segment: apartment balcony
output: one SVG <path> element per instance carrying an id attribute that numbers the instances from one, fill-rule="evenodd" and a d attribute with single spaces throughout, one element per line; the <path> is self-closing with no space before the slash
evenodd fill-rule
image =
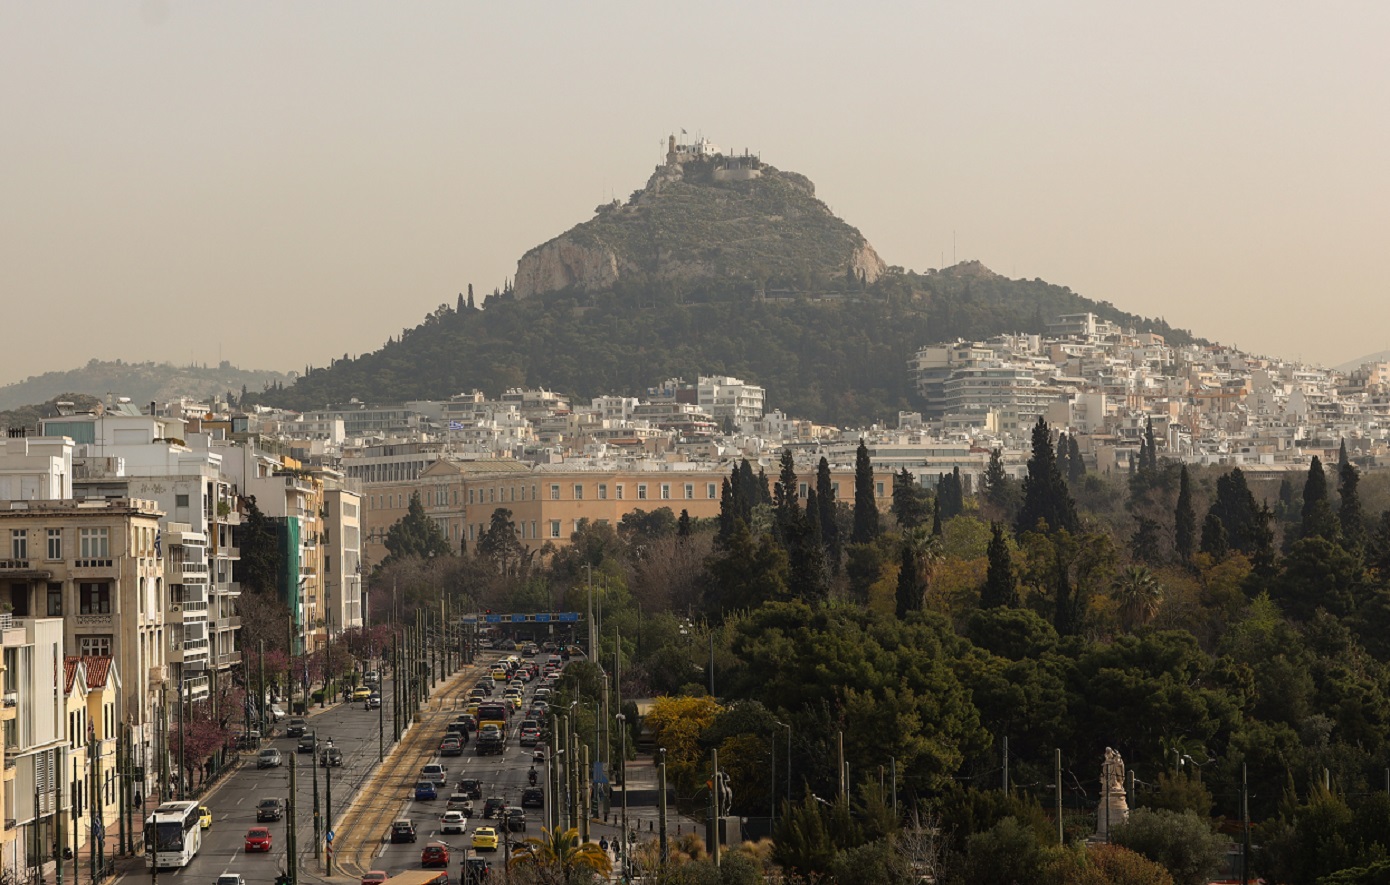
<path id="1" fill-rule="evenodd" d="M 242 655 L 240 651 L 221 654 L 217 655 L 217 664 L 219 668 L 225 668 L 238 665 L 242 662 Z"/>
<path id="2" fill-rule="evenodd" d="M 79 613 L 72 617 L 76 626 L 86 628 L 114 628 L 117 616 L 113 613 Z"/>
<path id="3" fill-rule="evenodd" d="M 10 559 L 8 560 L 0 560 L 0 574 L 9 580 L 29 581 L 49 580 L 53 572 L 47 569 L 34 567 L 28 559 Z"/>
<path id="4" fill-rule="evenodd" d="M 239 547 L 222 547 L 217 550 L 216 555 L 218 558 L 233 561 L 241 560 Z"/>

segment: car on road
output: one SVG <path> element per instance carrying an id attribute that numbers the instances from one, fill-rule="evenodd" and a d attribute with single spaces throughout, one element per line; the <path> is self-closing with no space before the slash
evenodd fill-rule
<path id="1" fill-rule="evenodd" d="M 466 816 L 471 815 L 472 811 L 472 800 L 468 794 L 460 792 L 451 793 L 446 802 L 446 811 L 460 811 Z"/>
<path id="2" fill-rule="evenodd" d="M 332 746 L 328 746 L 320 753 L 320 763 L 322 767 L 339 767 L 343 765 L 344 758 L 342 752 L 339 748 Z"/>
<path id="3" fill-rule="evenodd" d="M 540 737 L 540 731 L 538 726 L 534 724 L 530 726 L 525 725 L 521 726 L 519 741 L 520 745 L 534 747 L 539 743 Z"/>
<path id="4" fill-rule="evenodd" d="M 246 885 L 245 880 L 241 874 L 231 873 L 225 873 L 218 876 L 213 885 Z"/>
<path id="5" fill-rule="evenodd" d="M 278 767 L 282 764 L 282 756 L 279 750 L 274 748 L 265 748 L 260 751 L 257 757 L 257 768 L 260 769 Z"/>
<path id="6" fill-rule="evenodd" d="M 505 829 L 509 832 L 525 832 L 527 828 L 526 812 L 521 808 L 517 807 L 507 807 L 503 817 Z"/>
<path id="7" fill-rule="evenodd" d="M 461 834 L 465 832 L 467 828 L 467 816 L 460 810 L 452 810 L 446 811 L 441 820 L 441 833 L 446 834 L 456 833 Z"/>
<path id="8" fill-rule="evenodd" d="M 422 768 L 419 780 L 428 780 L 439 786 L 447 785 L 448 780 L 447 768 L 438 763 L 431 763 L 426 765 Z"/>
<path id="9" fill-rule="evenodd" d="M 480 780 L 469 778 L 463 778 L 459 784 L 459 791 L 475 801 L 483 798 L 482 787 Z"/>
<path id="10" fill-rule="evenodd" d="M 542 788 L 538 787 L 533 787 L 523 790 L 521 797 L 521 808 L 544 808 L 544 793 Z"/>
<path id="11" fill-rule="evenodd" d="M 270 704 L 267 710 L 268 716 L 272 721 L 277 723 L 285 719 L 286 715 L 285 710 L 279 704 Z"/>
<path id="12" fill-rule="evenodd" d="M 511 639 L 504 639 L 499 646 L 502 650 L 513 651 L 517 650 L 517 643 Z"/>
<path id="13" fill-rule="evenodd" d="M 289 737 L 298 737 L 303 735 L 308 727 L 305 719 L 300 717 L 296 717 L 288 720 L 286 727 L 286 735 Z"/>
<path id="14" fill-rule="evenodd" d="M 449 864 L 449 851 L 447 846 L 439 844 L 425 846 L 421 854 L 421 868 L 447 868 Z"/>
<path id="15" fill-rule="evenodd" d="M 209 829 L 213 823 L 213 816 L 209 808 L 205 806 L 199 806 L 199 818 L 200 828 L 204 830 Z"/>
<path id="16" fill-rule="evenodd" d="M 262 798 L 257 805 L 256 814 L 256 822 L 263 822 L 280 821 L 283 816 L 283 801 L 278 798 Z"/>
<path id="17" fill-rule="evenodd" d="M 391 843 L 404 843 L 408 842 L 413 843 L 416 841 L 416 829 L 413 821 L 406 819 L 398 819 L 392 823 L 390 838 Z"/>
<path id="18" fill-rule="evenodd" d="M 374 686 L 380 684 L 380 675 L 378 671 L 374 670 L 367 670 L 363 676 L 363 683 L 369 686 Z"/>
<path id="19" fill-rule="evenodd" d="M 315 732 L 311 731 L 304 731 L 299 738 L 296 749 L 298 753 L 313 753 L 317 747 L 317 741 Z"/>
<path id="20" fill-rule="evenodd" d="M 237 734 L 236 742 L 238 749 L 248 750 L 255 749 L 259 746 L 261 738 L 261 734 L 259 730 L 253 730 L 242 732 Z"/>
<path id="21" fill-rule="evenodd" d="M 380 885 L 389 879 L 389 874 L 381 870 L 373 870 L 365 873 L 361 878 L 360 885 Z"/>
<path id="22" fill-rule="evenodd" d="M 488 819 L 493 818 L 506 808 L 505 799 L 501 797 L 490 797 L 484 802 L 483 813 L 483 818 Z"/>
<path id="23" fill-rule="evenodd" d="M 472 848 L 476 851 L 496 851 L 498 847 L 498 835 L 496 830 L 492 827 L 479 827 L 474 830 L 472 837 Z"/>
<path id="24" fill-rule="evenodd" d="M 365 702 L 365 709 L 369 710 L 382 708 L 382 698 L 380 694 L 374 692 L 368 696 Z"/>
<path id="25" fill-rule="evenodd" d="M 432 781 L 426 780 L 421 780 L 415 785 L 414 792 L 414 799 L 417 801 L 431 801 L 437 799 L 438 793 L 435 785 Z"/>
<path id="26" fill-rule="evenodd" d="M 365 701 L 372 693 L 371 689 L 366 686 L 361 686 L 354 690 L 351 697 L 353 701 Z"/>
<path id="27" fill-rule="evenodd" d="M 244 850 L 248 852 L 256 851 L 267 852 L 271 851 L 272 845 L 272 835 L 268 827 L 253 827 L 246 832 Z"/>
<path id="28" fill-rule="evenodd" d="M 458 756 L 463 754 L 463 745 L 461 740 L 455 736 L 450 736 L 442 739 L 439 749 L 440 756 Z"/>
<path id="29" fill-rule="evenodd" d="M 534 643 L 528 643 L 523 647 L 522 652 L 525 656 L 532 657 L 540 653 L 540 648 Z"/>

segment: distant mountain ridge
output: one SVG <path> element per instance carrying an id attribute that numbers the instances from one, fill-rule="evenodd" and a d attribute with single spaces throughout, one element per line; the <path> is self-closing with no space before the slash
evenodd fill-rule
<path id="1" fill-rule="evenodd" d="M 249 391 L 259 391 L 269 384 L 289 384 L 295 376 L 273 371 L 240 369 L 225 361 L 216 366 L 176 366 L 171 363 L 107 361 L 93 359 L 81 368 L 46 373 L 0 387 L 0 412 L 46 402 L 66 393 L 84 393 L 101 399 L 107 394 L 129 397 L 134 403 L 163 402 L 183 396 L 203 400 L 230 392 L 239 397 L 244 386 Z"/>

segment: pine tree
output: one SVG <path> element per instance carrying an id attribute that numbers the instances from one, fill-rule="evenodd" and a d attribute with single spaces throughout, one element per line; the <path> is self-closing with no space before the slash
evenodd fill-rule
<path id="1" fill-rule="evenodd" d="M 1190 562 L 1196 546 L 1196 515 L 1193 507 L 1189 475 L 1186 464 L 1181 468 L 1179 492 L 1174 514 L 1175 548 L 1181 560 L 1185 563 Z"/>
<path id="2" fill-rule="evenodd" d="M 468 286 L 467 297 L 467 307 L 471 310 L 475 310 L 476 308 L 473 289 L 473 285 L 469 282 Z"/>
<path id="3" fill-rule="evenodd" d="M 861 438 L 856 454 L 855 475 L 855 493 L 853 509 L 853 529 L 851 537 L 852 543 L 869 543 L 879 535 L 879 515 L 875 499 L 873 471 L 866 444 Z"/>
<path id="4" fill-rule="evenodd" d="M 389 554 L 382 564 L 416 557 L 424 559 L 452 554 L 452 548 L 443 534 L 437 522 L 426 515 L 420 496 L 418 492 L 411 495 L 406 514 L 389 528 L 383 543 Z"/>
<path id="5" fill-rule="evenodd" d="M 1040 416 L 1032 431 L 1032 455 L 1027 466 L 1027 475 L 1023 484 L 1024 501 L 1016 523 L 1017 531 L 1022 532 L 1034 530 L 1040 521 L 1045 522 L 1049 531 L 1066 530 L 1074 533 L 1080 528 L 1074 502 L 1064 480 L 1058 471 L 1049 428 L 1045 420 Z"/>
<path id="6" fill-rule="evenodd" d="M 1359 496 L 1359 473 L 1348 457 L 1344 439 L 1340 445 L 1338 471 L 1338 488 L 1340 503 L 1338 515 L 1342 536 L 1350 546 L 1359 546 L 1365 542 L 1365 516 Z"/>
<path id="7" fill-rule="evenodd" d="M 1017 576 L 1013 567 L 1012 558 L 1002 527 L 998 522 L 991 522 L 991 538 L 987 550 L 988 566 L 985 584 L 981 591 L 980 608 L 1016 607 L 1019 603 L 1017 587 Z"/>
<path id="8" fill-rule="evenodd" d="M 1340 535 L 1338 522 L 1329 502 L 1326 475 L 1319 457 L 1313 455 L 1305 482 L 1299 533 L 1301 537 L 1320 537 L 1330 540 L 1334 540 Z"/>
<path id="9" fill-rule="evenodd" d="M 898 619 L 905 619 L 910 613 L 921 609 L 923 593 L 917 559 L 911 545 L 905 541 L 901 545 L 900 565 L 895 594 L 895 609 Z"/>
<path id="10" fill-rule="evenodd" d="M 912 473 L 904 466 L 900 472 L 894 475 L 894 483 L 891 510 L 901 528 L 910 530 L 925 521 L 927 513 L 923 490 L 918 486 Z"/>

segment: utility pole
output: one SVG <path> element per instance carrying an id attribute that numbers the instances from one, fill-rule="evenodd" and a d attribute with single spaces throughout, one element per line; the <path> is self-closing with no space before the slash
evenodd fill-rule
<path id="1" fill-rule="evenodd" d="M 265 648 L 264 640 L 258 640 L 259 674 L 259 692 L 256 706 L 259 716 L 258 731 L 264 731 L 267 718 L 265 707 L 266 699 L 265 668 L 264 664 Z"/>
<path id="2" fill-rule="evenodd" d="M 391 676 L 393 692 L 393 743 L 399 741 L 401 728 L 401 689 L 399 671 L 399 635 L 393 631 L 392 637 L 391 666 Z"/>
<path id="3" fill-rule="evenodd" d="M 711 749 L 713 774 L 709 783 L 709 792 L 710 796 L 708 805 L 709 819 L 708 840 L 711 857 L 716 867 L 720 866 L 721 862 L 720 829 L 720 821 L 721 809 L 718 795 L 719 785 L 719 774 L 718 753 L 717 749 Z"/>
<path id="4" fill-rule="evenodd" d="M 1241 802 L 1241 811 L 1243 835 L 1242 840 L 1242 864 L 1241 881 L 1242 885 L 1249 885 L 1249 869 L 1251 845 L 1250 834 L 1250 822 L 1248 804 L 1248 765 L 1243 762 L 1242 767 Z"/>
<path id="5" fill-rule="evenodd" d="M 184 678 L 181 664 L 177 685 L 177 703 L 178 751 L 178 779 L 177 798 L 181 800 L 185 799 L 185 783 L 187 778 L 186 765 L 184 713 Z"/>
<path id="6" fill-rule="evenodd" d="M 589 839 L 590 809 L 587 801 L 581 803 L 581 813 L 579 817 L 580 835 L 580 844 L 587 843 Z M 590 768 L 590 748 L 587 743 L 583 745 L 582 762 L 583 770 L 587 772 Z"/>
<path id="7" fill-rule="evenodd" d="M 316 859 L 322 860 L 322 838 L 323 834 L 317 772 L 318 766 L 319 743 L 316 737 L 311 757 L 313 801 L 312 806 L 314 840 L 314 854 Z"/>
<path id="8" fill-rule="evenodd" d="M 664 872 L 669 861 L 669 847 L 667 821 L 667 802 L 665 748 L 661 748 L 658 770 L 659 795 L 658 799 L 659 819 L 659 854 L 661 867 Z"/>
<path id="9" fill-rule="evenodd" d="M 286 834 L 286 849 L 287 871 L 291 885 L 297 885 L 298 862 L 297 843 L 297 754 L 290 755 L 289 776 L 289 789 L 287 813 Z"/>
<path id="10" fill-rule="evenodd" d="M 67 754 L 66 748 L 60 747 L 58 751 L 58 760 L 56 768 L 58 776 L 55 784 L 57 799 L 54 810 L 54 847 L 56 881 L 57 885 L 63 885 L 63 852 L 64 844 L 62 831 L 63 813 L 62 809 L 63 789 L 61 778 L 65 775 Z M 76 856 L 74 856 L 74 878 L 76 878 Z M 69 803 L 75 807 L 75 795 Z"/>
<path id="11" fill-rule="evenodd" d="M 333 843 L 334 837 L 331 784 L 332 780 L 332 767 L 325 763 L 326 825 L 326 874 L 331 877 L 334 873 L 333 856 Z"/>
<path id="12" fill-rule="evenodd" d="M 839 774 L 839 794 L 842 799 L 847 798 L 847 792 L 848 788 L 845 765 L 844 748 L 843 731 L 837 731 L 837 756 L 838 762 L 837 767 Z"/>
<path id="13" fill-rule="evenodd" d="M 1064 844 L 1063 805 L 1062 778 L 1062 764 L 1061 751 L 1058 747 L 1055 751 L 1054 763 L 1055 785 L 1055 805 L 1057 838 L 1059 846 Z"/>

